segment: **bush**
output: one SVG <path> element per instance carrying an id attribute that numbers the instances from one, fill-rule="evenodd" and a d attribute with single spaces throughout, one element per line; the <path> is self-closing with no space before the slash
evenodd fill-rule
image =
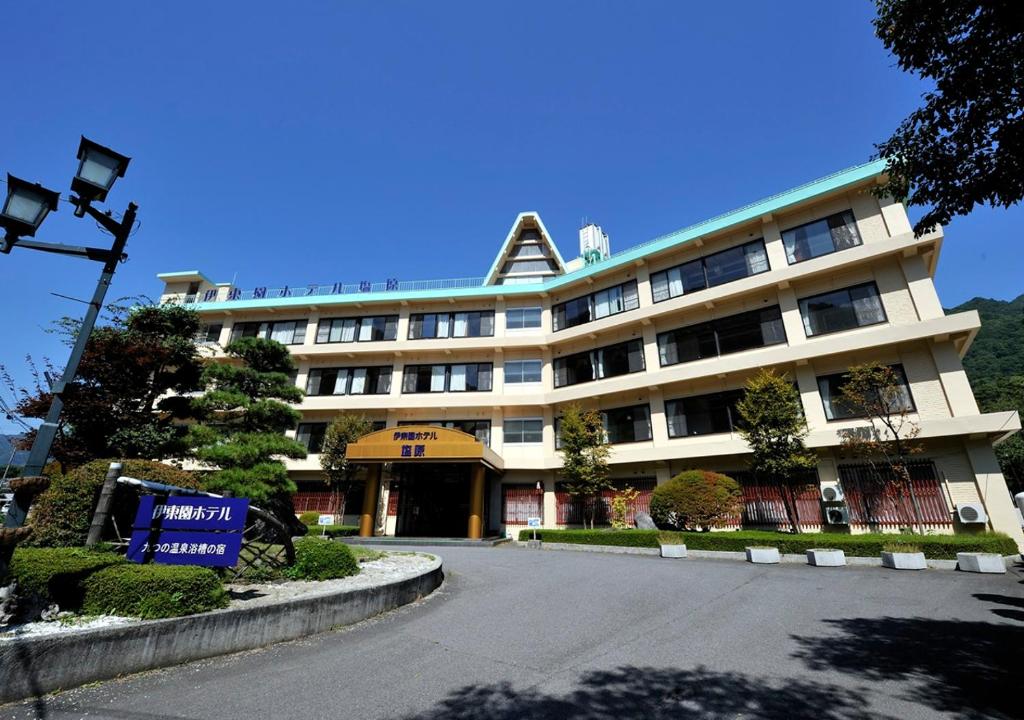
<path id="1" fill-rule="evenodd" d="M 86 614 L 108 614 L 125 615 L 148 619 L 175 617 L 203 612 L 227 606 L 228 598 L 218 575 L 211 569 L 194 566 L 143 564 L 123 564 L 101 570 L 88 577 L 84 582 L 85 594 L 82 609 Z"/>
<path id="2" fill-rule="evenodd" d="M 739 484 L 733 479 L 721 474 L 707 471 L 692 470 L 683 472 L 655 488 L 650 501 L 650 513 L 656 524 L 679 529 L 687 528 L 706 529 L 717 526 L 726 518 L 734 515 L 738 512 L 741 495 Z"/>
<path id="3" fill-rule="evenodd" d="M 758 545 L 778 548 L 782 553 L 801 554 L 810 548 L 832 547 L 844 550 L 850 557 L 879 557 L 884 547 L 900 537 L 889 534 L 846 535 L 835 533 L 821 533 L 793 535 L 768 531 L 744 530 L 715 532 L 682 532 L 681 536 L 688 549 L 743 552 L 747 546 Z M 997 533 L 913 536 L 913 541 L 929 559 L 955 559 L 958 552 L 989 552 L 1005 556 L 1018 554 L 1015 542 L 1008 536 Z M 537 536 L 542 542 L 659 548 L 658 530 L 558 530 L 538 529 Z M 532 538 L 532 528 L 520 531 L 519 541 L 525 541 Z"/>
<path id="4" fill-rule="evenodd" d="M 317 524 L 320 513 L 313 511 L 306 511 L 301 513 L 298 517 L 300 523 L 307 526 L 313 526 Z"/>
<path id="5" fill-rule="evenodd" d="M 327 526 L 310 526 L 309 531 L 311 537 L 315 537 L 323 535 L 330 538 L 341 537 L 345 537 L 358 535 L 359 527 L 350 525 L 331 525 Z"/>
<path id="6" fill-rule="evenodd" d="M 359 570 L 358 562 L 349 548 L 342 543 L 315 537 L 306 537 L 295 542 L 296 563 L 285 572 L 293 579 L 312 580 L 325 580 L 345 577 L 357 574 Z"/>
<path id="7" fill-rule="evenodd" d="M 109 465 L 117 460 L 96 460 L 81 466 L 66 475 L 57 475 L 52 478 L 50 488 L 40 496 L 34 505 L 29 520 L 34 532 L 25 544 L 38 547 L 78 547 L 84 544 L 95 508 Z M 162 463 L 146 460 L 123 460 L 122 475 L 185 487 L 201 489 L 198 475 Z M 114 496 L 112 515 L 122 533 L 128 533 L 138 507 L 138 493 L 119 485 Z"/>
<path id="8" fill-rule="evenodd" d="M 81 583 L 90 575 L 104 568 L 125 563 L 124 558 L 113 553 L 92 551 L 81 548 L 35 548 L 19 546 L 15 550 L 10 567 L 11 576 L 18 582 L 18 595 L 25 601 L 29 611 L 21 614 L 27 618 L 36 615 L 36 611 L 55 602 L 63 610 L 77 611 L 82 605 L 84 591 Z"/>

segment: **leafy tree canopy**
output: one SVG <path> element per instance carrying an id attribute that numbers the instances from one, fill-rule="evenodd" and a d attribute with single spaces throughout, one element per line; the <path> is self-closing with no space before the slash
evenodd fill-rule
<path id="1" fill-rule="evenodd" d="M 585 500 L 585 520 L 593 527 L 596 511 L 597 496 L 602 490 L 610 488 L 608 460 L 609 451 L 600 414 L 594 410 L 583 411 L 578 405 L 573 404 L 566 407 L 562 415 L 560 426 L 560 452 L 563 458 L 562 474 L 567 492 Z"/>
<path id="2" fill-rule="evenodd" d="M 345 413 L 337 417 L 327 428 L 320 456 L 320 462 L 327 481 L 333 491 L 340 494 L 340 514 L 344 516 L 347 497 L 356 479 L 356 469 L 347 459 L 347 444 L 354 442 L 372 430 L 372 422 L 363 416 Z"/>
<path id="3" fill-rule="evenodd" d="M 877 146 L 880 155 L 889 162 L 889 182 L 879 190 L 911 205 L 929 208 L 913 229 L 920 234 L 955 217 L 967 214 L 978 204 L 1007 207 L 1024 198 L 1024 17 L 1019 0 L 876 0 L 877 14 L 873 27 L 886 48 L 895 55 L 900 68 L 931 82 L 932 88 L 923 95 L 924 105 L 907 116 L 890 138 Z"/>

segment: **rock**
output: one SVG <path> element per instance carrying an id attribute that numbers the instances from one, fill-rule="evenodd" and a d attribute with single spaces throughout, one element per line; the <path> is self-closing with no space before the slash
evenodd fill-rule
<path id="1" fill-rule="evenodd" d="M 657 528 L 653 520 L 649 514 L 644 512 L 639 512 L 635 514 L 635 524 L 638 529 L 647 529 L 652 530 Z"/>
<path id="2" fill-rule="evenodd" d="M 47 622 L 52 621 L 57 619 L 60 611 L 57 604 L 52 604 L 41 612 L 40 616 L 42 621 Z"/>

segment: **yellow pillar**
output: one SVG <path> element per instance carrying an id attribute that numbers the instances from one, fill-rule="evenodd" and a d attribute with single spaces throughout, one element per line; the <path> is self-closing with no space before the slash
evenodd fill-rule
<path id="1" fill-rule="evenodd" d="M 381 465 L 375 464 L 369 466 L 366 481 L 359 530 L 359 537 L 372 537 L 373 535 L 381 473 Z"/>
<path id="2" fill-rule="evenodd" d="M 468 529 L 468 539 L 481 539 L 482 535 L 484 510 L 484 498 L 485 468 L 481 463 L 473 466 L 471 478 Z"/>

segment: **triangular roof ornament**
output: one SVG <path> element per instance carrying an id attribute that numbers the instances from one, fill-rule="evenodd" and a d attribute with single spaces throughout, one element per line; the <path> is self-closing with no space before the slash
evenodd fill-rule
<path id="1" fill-rule="evenodd" d="M 546 278 L 566 274 L 566 266 L 551 236 L 538 213 L 533 210 L 519 213 L 497 254 L 485 279 L 484 285 L 494 285 L 519 281 L 541 282 Z M 548 260 L 548 270 L 526 271 L 526 274 L 506 271 L 511 264 L 513 250 L 524 242 L 521 238 L 523 231 L 536 230 L 538 238 L 534 239 L 532 235 L 525 242 L 532 245 L 540 245 L 543 255 L 529 256 L 530 261 Z"/>

